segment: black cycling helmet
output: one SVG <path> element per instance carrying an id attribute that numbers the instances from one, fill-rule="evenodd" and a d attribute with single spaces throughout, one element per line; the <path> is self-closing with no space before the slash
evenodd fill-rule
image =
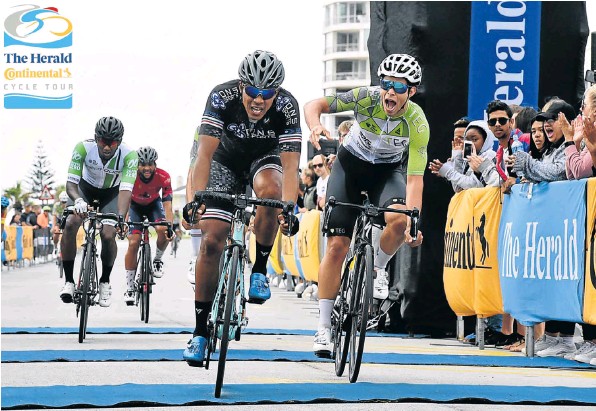
<path id="1" fill-rule="evenodd" d="M 119 119 L 109 116 L 111 117 L 103 117 L 97 122 L 95 130 L 95 138 L 103 138 L 107 140 L 122 140 L 124 132 L 124 128 L 122 123 Z"/>
<path id="2" fill-rule="evenodd" d="M 155 149 L 149 146 L 145 146 L 147 147 L 142 147 L 137 150 L 138 159 L 140 163 L 147 164 L 153 163 L 158 159 L 158 155 Z"/>
<path id="3" fill-rule="evenodd" d="M 243 83 L 254 86 L 261 89 L 272 88 L 278 88 L 282 83 L 285 77 L 285 71 L 282 62 L 278 59 L 276 55 L 267 51 L 258 50 L 246 56 L 239 66 L 238 74 Z"/>

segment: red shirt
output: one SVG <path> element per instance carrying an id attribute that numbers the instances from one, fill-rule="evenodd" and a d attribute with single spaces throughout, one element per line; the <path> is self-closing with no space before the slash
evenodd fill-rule
<path id="1" fill-rule="evenodd" d="M 153 202 L 160 197 L 160 190 L 161 192 L 161 197 L 162 201 L 172 201 L 173 191 L 171 185 L 171 179 L 169 174 L 165 171 L 157 167 L 156 170 L 152 177 L 148 182 L 144 182 L 138 174 L 132 191 L 132 201 L 137 204 L 145 206 Z"/>

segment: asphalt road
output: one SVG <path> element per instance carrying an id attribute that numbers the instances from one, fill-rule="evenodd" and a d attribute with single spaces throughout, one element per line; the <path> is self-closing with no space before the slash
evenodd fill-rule
<path id="1" fill-rule="evenodd" d="M 272 287 L 273 298 L 262 306 L 248 305 L 249 325 L 240 342 L 231 342 L 221 400 L 213 398 L 216 363 L 208 370 L 189 367 L 182 359 L 182 352 L 194 326 L 194 293 L 186 279 L 190 242 L 184 239 L 176 259 L 165 253 L 165 277 L 158 279 L 152 295 L 150 323 L 146 325 L 140 321 L 138 307 L 127 307 L 123 301 L 125 282 L 123 263 L 126 242 L 119 242 L 119 255 L 112 275 L 113 299 L 110 308 L 91 307 L 88 327 L 91 332 L 83 344 L 78 343 L 76 331 L 78 324 L 73 304 L 63 304 L 57 295 L 63 283 L 53 262 L 20 269 L 1 271 L 2 363 L 1 368 L 2 408 L 71 408 L 92 406 L 134 409 L 176 409 L 198 406 L 202 409 L 257 410 L 330 410 L 341 406 L 344 410 L 397 409 L 422 410 L 457 410 L 531 408 L 554 409 L 566 404 L 565 410 L 596 404 L 596 369 L 561 359 L 529 359 L 520 355 L 489 348 L 482 351 L 450 339 L 438 340 L 391 335 L 371 335 L 367 338 L 365 358 L 357 384 L 349 384 L 346 377 L 336 377 L 332 362 L 319 360 L 310 352 L 318 313 L 317 303 L 277 287 Z"/>

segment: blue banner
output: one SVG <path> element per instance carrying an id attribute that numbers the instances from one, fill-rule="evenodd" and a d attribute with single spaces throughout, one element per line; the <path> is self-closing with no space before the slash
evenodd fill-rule
<path id="1" fill-rule="evenodd" d="M 18 226 L 16 232 L 16 252 L 17 258 L 16 256 L 17 261 L 19 261 L 23 259 L 23 228 L 20 226 Z"/>
<path id="2" fill-rule="evenodd" d="M 586 180 L 514 185 L 511 194 L 504 197 L 503 206 L 499 230 L 498 259 L 504 310 L 526 326 L 547 320 L 556 320 L 582 322 L 582 314 L 584 283 L 586 208 L 585 198 L 586 192 Z"/>
<path id="3" fill-rule="evenodd" d="M 490 101 L 498 99 L 510 104 L 537 107 L 538 97 L 541 15 L 541 2 L 501 1 L 503 2 L 472 2 L 468 103 L 468 115 L 473 119 L 483 119 L 486 106 Z"/>

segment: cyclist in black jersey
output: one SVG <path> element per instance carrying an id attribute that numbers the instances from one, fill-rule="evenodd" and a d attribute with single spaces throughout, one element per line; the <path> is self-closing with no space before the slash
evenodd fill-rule
<path id="1" fill-rule="evenodd" d="M 257 197 L 295 201 L 298 190 L 298 169 L 302 139 L 300 125 L 299 106 L 291 93 L 281 87 L 285 74 L 283 64 L 272 52 L 257 50 L 244 58 L 239 67 L 239 78 L 216 86 L 209 95 L 198 133 L 200 142 L 192 174 L 192 191 L 207 190 L 236 194 L 244 191 L 246 181 L 250 184 Z M 220 258 L 230 227 L 233 208 L 230 204 L 207 200 L 197 213 L 203 235 L 195 275 L 195 310 L 196 326 L 193 337 L 183 355 L 189 365 L 202 366 L 208 334 L 207 323 L 217 285 Z M 256 246 L 256 257 L 250 278 L 249 302 L 262 303 L 271 297 L 266 274 L 266 263 L 276 236 L 278 223 L 282 223 L 282 231 L 287 231 L 287 225 L 283 217 L 279 218 L 279 210 L 266 207 L 258 207 L 255 220 Z M 183 217 L 188 221 L 188 213 L 194 204 L 190 203 L 184 207 Z M 294 230 L 299 225 L 295 219 Z"/>
<path id="2" fill-rule="evenodd" d="M 422 208 L 423 175 L 428 161 L 426 152 L 429 136 L 429 126 L 422 109 L 410 99 L 416 92 L 421 80 L 421 69 L 415 58 L 406 54 L 391 54 L 381 62 L 377 73 L 380 78 L 380 86 L 358 88 L 334 95 L 313 100 L 305 105 L 305 119 L 311 131 L 310 140 L 318 149 L 320 136 L 331 137 L 330 132 L 320 124 L 321 113 L 334 113 L 350 110 L 354 112 L 355 120 L 338 151 L 327 186 L 327 198 L 333 196 L 340 202 L 361 203 L 361 191 L 367 191 L 370 201 L 378 206 L 400 209 Z M 317 355 L 328 357 L 331 352 L 331 313 L 340 287 L 341 267 L 347 253 L 357 213 L 350 208 L 336 207 L 330 213 L 327 234 L 328 238 L 326 252 L 321 263 L 318 276 L 319 296 L 319 318 L 318 331 L 315 336 L 313 350 Z M 387 213 L 384 217 L 386 226 L 381 236 L 374 263 L 376 274 L 374 288 L 374 298 L 384 299 L 388 298 L 388 279 L 386 265 L 404 242 L 413 247 L 420 245 L 423 237 L 419 232 L 415 242 L 409 234 L 410 220 L 404 215 L 396 213 Z"/>

